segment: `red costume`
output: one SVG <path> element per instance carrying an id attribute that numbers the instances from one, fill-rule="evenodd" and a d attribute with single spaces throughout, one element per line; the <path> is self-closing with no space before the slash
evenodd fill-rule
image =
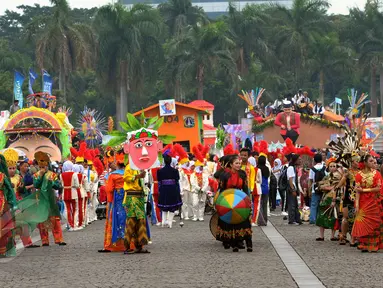
<path id="1" fill-rule="evenodd" d="M 299 130 L 300 126 L 300 115 L 299 113 L 291 112 L 282 112 L 277 115 L 274 124 L 281 127 L 280 133 L 285 141 L 288 137 L 289 138 L 295 143 L 300 134 Z M 292 136 L 288 134 L 297 134 L 293 136 Z M 292 130 L 289 130 L 289 126 L 290 128 Z M 290 131 L 294 131 L 295 132 L 290 132 Z"/>
<path id="2" fill-rule="evenodd" d="M 63 172 L 60 177 L 62 183 L 63 189 L 63 200 L 65 204 L 67 213 L 67 217 L 68 223 L 71 228 L 76 228 L 79 224 L 79 215 L 78 203 L 77 203 L 80 198 L 78 194 L 79 182 L 78 175 L 71 171 L 69 172 Z"/>

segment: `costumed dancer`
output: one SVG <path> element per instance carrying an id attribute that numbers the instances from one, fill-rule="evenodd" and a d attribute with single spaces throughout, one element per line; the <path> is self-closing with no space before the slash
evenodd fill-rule
<path id="1" fill-rule="evenodd" d="M 13 148 L 8 148 L 3 154 L 5 158 L 8 169 L 8 174 L 14 193 L 15 191 L 16 200 L 19 201 L 23 199 L 23 195 L 26 195 L 26 190 L 24 186 L 23 179 L 20 174 L 16 174 L 17 167 L 17 163 L 19 156 L 17 152 Z M 30 233 L 28 225 L 23 225 L 17 229 L 16 228 L 16 233 L 20 235 L 20 240 L 21 238 L 24 248 L 31 248 L 40 247 L 37 245 L 33 245 L 30 235 Z"/>
<path id="2" fill-rule="evenodd" d="M 48 167 L 50 160 L 49 156 L 45 153 L 40 151 L 35 153 L 35 160 L 36 160 L 40 170 L 34 175 L 34 187 L 40 190 L 36 193 L 38 198 L 40 193 L 45 195 L 49 202 L 48 219 L 44 222 L 38 225 L 42 242 L 42 246 L 49 246 L 49 238 L 48 231 L 49 227 L 52 227 L 52 232 L 54 239 L 55 243 L 61 246 L 66 245 L 63 239 L 62 228 L 61 230 L 60 212 L 58 208 L 56 196 L 55 195 L 53 189 L 59 190 L 61 186 L 56 174 L 48 170 Z"/>
<path id="3" fill-rule="evenodd" d="M 181 211 L 181 220 L 189 220 L 191 215 L 188 213 L 191 209 L 191 197 L 192 199 L 191 190 L 190 175 L 193 173 L 190 169 L 190 163 L 189 158 L 187 153 L 184 149 L 180 144 L 176 144 L 173 146 L 174 154 L 179 157 L 179 162 L 180 186 L 182 201 L 183 203 Z"/>
<path id="4" fill-rule="evenodd" d="M 14 250 L 14 240 L 12 230 L 15 226 L 14 227 L 13 215 L 13 211 L 16 207 L 16 197 L 11 185 L 11 182 L 8 176 L 8 170 L 6 162 L 4 156 L 0 154 L 0 258 L 3 258 L 10 254 L 6 252 L 10 250 Z"/>
<path id="5" fill-rule="evenodd" d="M 251 175 L 251 170 L 250 172 L 248 167 L 249 163 L 254 169 L 254 173 L 255 177 L 253 184 L 253 189 L 251 190 L 252 206 L 252 215 L 251 220 L 252 226 L 258 226 L 258 222 L 260 207 L 262 191 L 261 189 L 262 181 L 262 174 L 261 170 L 258 167 L 251 165 L 249 161 L 246 165 L 246 170 L 249 171 L 249 175 Z M 254 143 L 253 148 L 254 152 L 255 152 L 259 155 L 260 150 L 259 149 L 259 143 L 255 142 Z M 251 183 L 251 182 L 250 178 L 247 183 Z M 251 184 L 249 185 L 251 188 Z"/>
<path id="6" fill-rule="evenodd" d="M 94 158 L 93 151 L 91 150 L 87 150 L 85 154 L 85 160 L 84 165 L 85 173 L 87 174 L 88 180 L 90 187 L 90 197 L 88 200 L 88 205 L 87 222 L 88 224 L 93 222 L 97 220 L 97 216 L 96 211 L 98 203 L 97 195 L 98 189 L 98 182 L 99 180 L 97 172 L 92 168 L 94 168 L 93 163 L 95 156 Z"/>
<path id="7" fill-rule="evenodd" d="M 218 221 L 216 239 L 223 242 L 225 249 L 233 248 L 233 252 L 238 252 L 244 240 L 246 242 L 247 250 L 248 252 L 252 252 L 252 231 L 250 221 L 248 218 L 243 222 L 239 224 L 228 224 L 219 218 Z M 222 161 L 222 166 L 226 167 L 215 173 L 215 176 L 219 177 L 220 189 L 220 193 L 231 188 L 241 190 L 248 194 L 248 185 L 245 171 L 241 171 L 241 162 L 238 155 L 227 155 Z"/>
<path id="8" fill-rule="evenodd" d="M 206 202 L 207 195 L 207 191 L 209 187 L 209 175 L 204 172 L 204 164 L 205 160 L 203 155 L 207 155 L 204 153 L 209 147 L 199 147 L 195 146 L 192 150 L 194 155 L 197 160 L 195 163 L 195 170 L 190 176 L 192 203 L 193 217 L 192 221 L 204 221 L 204 214 Z"/>
<path id="9" fill-rule="evenodd" d="M 356 185 L 355 189 L 356 193 L 355 208 L 356 206 L 356 216 L 351 236 L 358 237 L 359 241 L 358 249 L 362 252 L 376 252 L 380 249 L 383 249 L 383 246 L 381 242 L 381 226 L 382 222 L 381 213 L 381 195 L 380 197 L 382 177 L 379 172 L 375 169 L 375 159 L 369 154 L 362 156 L 363 169 L 357 173 L 355 177 Z"/>
<path id="10" fill-rule="evenodd" d="M 84 183 L 88 183 L 84 181 L 84 177 L 83 173 L 84 169 L 82 165 L 77 164 L 73 164 L 73 171 L 76 175 L 78 182 L 79 185 L 77 189 L 78 206 L 76 206 L 78 210 L 78 227 L 76 230 L 85 228 L 85 220 L 84 222 L 85 211 L 84 211 L 86 204 L 86 200 L 87 194 L 85 191 L 84 187 Z"/>
<path id="11" fill-rule="evenodd" d="M 125 167 L 124 162 L 124 155 L 119 153 L 116 157 L 117 170 L 113 171 L 108 175 L 106 187 L 107 199 L 106 215 L 104 239 L 104 249 L 97 251 L 99 252 L 125 251 L 124 241 L 125 237 L 126 212 L 123 206 L 124 194 L 124 171 Z"/>
<path id="12" fill-rule="evenodd" d="M 162 228 L 167 224 L 169 228 L 172 228 L 173 220 L 175 211 L 179 210 L 182 205 L 179 182 L 180 178 L 179 171 L 171 166 L 172 160 L 172 153 L 171 148 L 165 148 L 163 152 L 163 157 L 165 166 L 157 171 L 157 176 L 159 187 L 159 198 L 158 205 L 162 212 Z"/>
<path id="13" fill-rule="evenodd" d="M 73 170 L 73 163 L 70 161 L 66 161 L 63 163 L 62 172 L 60 178 L 61 184 L 63 188 L 63 200 L 65 204 L 67 214 L 68 226 L 68 231 L 73 231 L 78 230 L 81 226 L 79 220 L 79 216 L 82 212 L 79 208 L 79 199 L 78 190 L 80 186 L 78 176 Z"/>

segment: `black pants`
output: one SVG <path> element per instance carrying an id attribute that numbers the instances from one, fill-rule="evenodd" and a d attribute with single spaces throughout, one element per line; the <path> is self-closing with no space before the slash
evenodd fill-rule
<path id="1" fill-rule="evenodd" d="M 274 189 L 270 189 L 269 194 L 269 204 L 272 210 L 275 210 L 276 208 L 276 200 L 277 190 L 276 188 Z"/>
<path id="2" fill-rule="evenodd" d="M 259 216 L 258 219 L 258 225 L 261 226 L 266 226 L 267 224 L 268 217 L 267 216 L 267 211 L 269 195 L 267 194 L 262 194 L 261 196 Z"/>
<path id="3" fill-rule="evenodd" d="M 284 140 L 284 141 L 288 138 L 290 138 L 292 141 L 295 146 L 295 144 L 296 142 L 299 137 L 299 135 L 290 136 L 282 135 L 281 135 Z"/>
<path id="4" fill-rule="evenodd" d="M 281 202 L 282 212 L 287 212 L 288 205 L 287 201 L 288 202 L 286 198 L 286 191 L 284 190 L 279 190 L 279 193 L 281 198 Z"/>
<path id="5" fill-rule="evenodd" d="M 294 196 L 293 195 L 291 191 L 288 191 L 287 199 L 288 201 L 288 214 L 289 224 L 292 223 L 296 222 L 297 223 L 301 223 L 301 219 L 298 207 L 298 195 Z"/>

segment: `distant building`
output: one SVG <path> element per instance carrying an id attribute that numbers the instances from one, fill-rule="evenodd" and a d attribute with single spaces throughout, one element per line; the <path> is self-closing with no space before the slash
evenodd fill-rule
<path id="1" fill-rule="evenodd" d="M 202 7 L 207 14 L 211 18 L 215 18 L 219 16 L 227 13 L 229 5 L 229 1 L 217 0 L 192 0 L 193 5 L 197 6 Z M 242 9 L 248 4 L 264 4 L 277 3 L 284 6 L 288 7 L 292 7 L 293 0 L 247 0 L 243 1 L 242 0 L 238 1 L 232 1 L 240 11 Z M 166 0 L 119 0 L 119 2 L 125 5 L 130 6 L 137 3 L 143 3 L 150 4 L 154 7 L 157 7 L 160 3 L 167 2 Z"/>

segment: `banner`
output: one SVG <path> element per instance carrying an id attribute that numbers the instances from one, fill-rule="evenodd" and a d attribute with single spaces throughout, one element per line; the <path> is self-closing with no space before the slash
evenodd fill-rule
<path id="1" fill-rule="evenodd" d="M 43 77 L 43 85 L 42 90 L 50 95 L 52 94 L 52 90 L 53 80 L 49 73 L 47 71 L 43 70 L 42 69 Z"/>
<path id="2" fill-rule="evenodd" d="M 28 84 L 29 92 L 30 94 L 34 94 L 33 87 L 33 85 L 38 75 L 35 73 L 33 69 L 30 69 L 29 72 L 29 86 Z"/>
<path id="3" fill-rule="evenodd" d="M 20 108 L 23 108 L 23 98 L 22 85 L 24 81 L 25 78 L 24 75 L 23 75 L 17 71 L 15 71 L 14 76 L 14 100 L 18 100 Z"/>

